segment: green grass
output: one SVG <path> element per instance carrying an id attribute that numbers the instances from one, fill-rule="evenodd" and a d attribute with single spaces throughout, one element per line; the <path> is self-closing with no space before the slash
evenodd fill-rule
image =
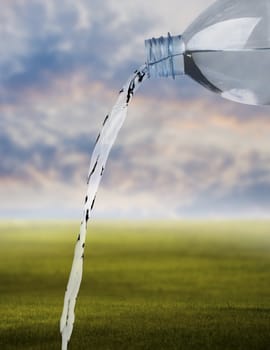
<path id="1" fill-rule="evenodd" d="M 84 275 L 76 310 L 76 320 L 69 350 L 131 350 L 135 349 L 198 350 L 270 350 L 270 222 L 183 222 L 123 223 L 90 223 L 85 255 Z M 0 227 L 0 350 L 27 349 L 60 349 L 59 322 L 65 289 L 72 261 L 74 244 L 77 237 L 78 223 L 19 222 L 15 223 L 1 222 Z"/>

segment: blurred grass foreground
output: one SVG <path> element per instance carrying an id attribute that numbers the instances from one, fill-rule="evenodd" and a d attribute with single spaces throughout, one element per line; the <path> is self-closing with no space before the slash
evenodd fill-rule
<path id="1" fill-rule="evenodd" d="M 163 222 L 111 223 L 93 222 L 89 224 L 83 280 L 76 309 L 76 319 L 69 349 L 116 350 L 151 349 L 182 350 L 210 350 L 221 349 L 270 350 L 270 222 Z M 78 224 L 67 222 L 1 222 L 0 227 L 0 350 L 11 349 L 60 349 L 59 320 L 62 311 L 63 299 L 72 261 L 74 245 L 77 237 Z"/>

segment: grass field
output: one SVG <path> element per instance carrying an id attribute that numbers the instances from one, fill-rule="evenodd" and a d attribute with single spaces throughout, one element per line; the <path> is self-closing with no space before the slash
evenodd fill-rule
<path id="1" fill-rule="evenodd" d="M 123 222 L 119 223 L 90 223 L 85 255 L 85 266 L 83 280 L 76 310 L 76 321 L 69 349 L 114 350 L 152 349 L 181 350 L 232 350 L 236 349 L 251 350 L 270 350 L 270 222 L 183 222 L 133 223 Z M 74 245 L 77 235 L 78 224 L 67 222 L 19 222 L 15 223 L 1 222 L 0 227 L 0 350 L 36 349 L 60 349 L 59 322 L 65 289 L 71 265 Z"/>

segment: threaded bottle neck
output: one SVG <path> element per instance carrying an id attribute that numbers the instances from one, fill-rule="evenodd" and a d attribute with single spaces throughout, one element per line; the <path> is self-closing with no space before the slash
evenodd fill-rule
<path id="1" fill-rule="evenodd" d="M 184 59 L 183 55 L 185 51 L 185 45 L 183 41 L 182 36 L 171 36 L 168 32 L 168 37 L 153 38 L 151 39 L 145 40 L 145 45 L 147 60 L 147 64 L 149 77 L 165 77 L 172 76 L 174 79 L 176 75 L 184 75 Z"/>

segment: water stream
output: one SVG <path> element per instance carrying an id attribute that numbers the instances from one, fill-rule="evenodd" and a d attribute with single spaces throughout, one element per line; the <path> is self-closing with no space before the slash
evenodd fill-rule
<path id="1" fill-rule="evenodd" d="M 66 350 L 71 336 L 75 319 L 75 306 L 82 278 L 84 253 L 87 229 L 87 223 L 92 216 L 92 212 L 94 205 L 97 192 L 105 167 L 110 151 L 123 124 L 127 115 L 128 106 L 135 92 L 140 86 L 147 75 L 147 68 L 145 64 L 140 69 L 136 70 L 120 91 L 118 98 L 110 113 L 105 117 L 101 131 L 96 140 L 94 149 L 92 155 L 87 180 L 87 190 L 84 203 L 82 219 L 80 226 L 80 230 L 75 247 L 73 260 L 67 287 L 65 293 L 63 309 L 60 324 L 60 331 L 62 335 L 62 350 Z"/>

